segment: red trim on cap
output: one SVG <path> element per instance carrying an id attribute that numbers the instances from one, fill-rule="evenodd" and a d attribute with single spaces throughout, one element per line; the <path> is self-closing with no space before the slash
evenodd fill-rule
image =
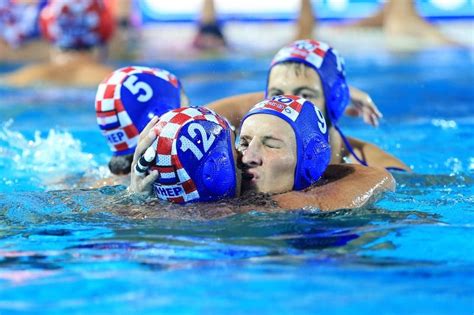
<path id="1" fill-rule="evenodd" d="M 133 124 L 125 127 L 122 127 L 124 131 L 129 139 L 133 138 L 139 135 L 138 129 Z"/>
<path id="2" fill-rule="evenodd" d="M 188 194 L 196 190 L 197 190 L 195 185 L 193 181 L 190 179 L 183 183 L 182 182 L 182 186 L 186 193 Z"/>
<path id="3" fill-rule="evenodd" d="M 172 144 L 174 139 L 169 138 L 159 137 L 158 139 L 157 148 L 156 152 L 161 155 L 170 155 L 172 150 Z"/>

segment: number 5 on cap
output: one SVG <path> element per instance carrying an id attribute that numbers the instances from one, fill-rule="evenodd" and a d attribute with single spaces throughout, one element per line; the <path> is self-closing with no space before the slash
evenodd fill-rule
<path id="1" fill-rule="evenodd" d="M 130 75 L 125 81 L 123 84 L 131 93 L 135 95 L 139 93 L 140 93 L 141 90 L 144 91 L 144 94 L 140 94 L 137 99 L 138 101 L 142 102 L 146 102 L 150 100 L 153 95 L 153 91 L 151 87 L 146 82 L 140 81 L 137 82 L 138 78 L 138 77 L 134 75 Z"/>

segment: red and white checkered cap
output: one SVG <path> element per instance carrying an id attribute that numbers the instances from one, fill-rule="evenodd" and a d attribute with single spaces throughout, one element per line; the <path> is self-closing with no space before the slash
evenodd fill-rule
<path id="1" fill-rule="evenodd" d="M 314 40 L 298 40 L 283 48 L 279 50 L 271 62 L 271 66 L 275 65 L 275 64 L 285 60 L 295 59 L 299 59 L 304 61 L 311 65 L 315 68 L 319 69 L 321 66 L 327 51 L 331 48 L 328 44 Z"/>
<path id="2" fill-rule="evenodd" d="M 177 203 L 182 203 L 201 198 L 194 182 L 187 172 L 178 156 L 177 148 L 178 136 L 182 127 L 192 121 L 209 121 L 217 124 L 226 129 L 230 128 L 229 123 L 223 118 L 219 116 L 210 109 L 202 107 L 189 107 L 176 109 L 164 114 L 154 128 L 157 138 L 152 146 L 156 151 L 156 165 L 151 167 L 152 170 L 158 170 L 161 180 L 166 182 L 167 189 L 179 188 L 181 194 L 177 196 L 167 196 L 157 195 L 162 199 Z"/>
<path id="3" fill-rule="evenodd" d="M 99 84 L 95 100 L 95 106 L 97 122 L 111 149 L 115 155 L 131 154 L 137 144 L 140 131 L 125 108 L 121 98 L 121 88 L 125 79 L 131 75 L 141 73 L 148 73 L 167 81 L 178 88 L 180 84 L 176 76 L 165 70 L 161 69 L 137 66 L 130 66 L 116 70 Z"/>
<path id="4" fill-rule="evenodd" d="M 280 96 L 278 101 L 274 100 L 265 100 L 255 105 L 249 112 L 258 109 L 268 109 L 273 110 L 280 113 L 284 115 L 290 119 L 294 122 L 296 121 L 301 111 L 303 104 L 308 101 L 303 98 L 296 96 L 288 95 Z"/>

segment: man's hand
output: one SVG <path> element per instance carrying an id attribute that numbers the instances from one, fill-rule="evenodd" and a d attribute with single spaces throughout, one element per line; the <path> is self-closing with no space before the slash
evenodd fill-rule
<path id="1" fill-rule="evenodd" d="M 133 193 L 141 193 L 146 192 L 151 193 L 153 182 L 159 177 L 158 171 L 148 172 L 149 163 L 155 158 L 156 154 L 152 146 L 153 143 L 156 139 L 156 135 L 153 128 L 158 121 L 158 117 L 156 115 L 147 125 L 140 134 L 137 146 L 135 150 L 131 170 L 131 182 L 128 190 Z"/>
<path id="2" fill-rule="evenodd" d="M 365 123 L 369 124 L 375 127 L 379 126 L 379 119 L 383 117 L 382 113 L 378 109 L 374 103 L 369 95 L 365 92 L 358 89 L 354 87 L 350 87 L 350 92 L 351 102 L 344 113 L 348 116 L 357 117 L 362 117 Z"/>

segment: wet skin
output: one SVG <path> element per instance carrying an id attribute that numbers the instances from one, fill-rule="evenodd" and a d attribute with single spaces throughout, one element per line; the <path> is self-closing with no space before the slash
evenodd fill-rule
<path id="1" fill-rule="evenodd" d="M 239 148 L 238 148 L 242 155 L 241 162 L 241 167 L 243 171 L 242 178 L 242 187 L 243 191 L 255 191 L 263 193 L 280 193 L 292 190 L 294 182 L 294 175 L 297 158 L 295 133 L 289 124 L 280 118 L 272 115 L 262 114 L 255 114 L 246 119 L 243 124 L 241 130 Z"/>
<path id="2" fill-rule="evenodd" d="M 305 98 L 310 101 L 320 109 L 326 117 L 325 99 L 320 78 L 314 69 L 307 67 L 303 64 L 294 64 L 288 65 L 284 64 L 280 64 L 273 67 L 269 75 L 268 94 L 268 98 L 278 95 L 293 95 Z"/>

